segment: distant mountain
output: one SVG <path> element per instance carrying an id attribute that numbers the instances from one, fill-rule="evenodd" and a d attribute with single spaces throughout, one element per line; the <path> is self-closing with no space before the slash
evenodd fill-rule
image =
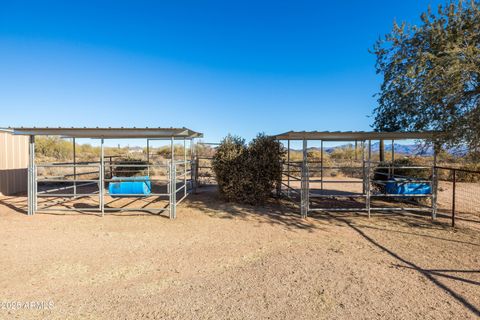
<path id="1" fill-rule="evenodd" d="M 433 156 L 433 148 L 429 146 L 430 147 L 424 147 L 420 145 L 412 144 L 407 145 L 403 144 L 394 143 L 395 154 L 414 155 Z M 467 154 L 468 150 L 465 146 L 453 149 L 449 149 L 448 152 L 455 155 L 460 156 Z M 341 148 L 345 148 L 349 147 L 353 148 L 355 146 L 350 143 L 333 147 L 325 147 L 324 151 L 329 154 L 335 150 Z M 372 144 L 372 152 L 378 153 L 380 149 L 380 145 L 379 141 Z M 390 152 L 392 148 L 392 144 L 385 141 L 385 151 Z M 307 150 L 315 150 L 319 151 L 322 150 L 318 147 L 312 147 Z M 300 149 L 296 151 L 301 151 Z"/>
<path id="2" fill-rule="evenodd" d="M 394 143 L 394 148 L 395 154 L 416 155 L 424 155 L 428 156 L 433 155 L 433 148 L 431 147 L 426 147 L 426 148 L 422 146 L 413 144 L 409 145 L 405 145 L 396 143 Z M 377 142 L 372 144 L 372 152 L 379 152 L 380 150 L 380 144 L 381 143 Z M 392 148 L 392 144 L 386 142 L 385 145 L 385 150 L 386 152 L 390 152 Z"/>

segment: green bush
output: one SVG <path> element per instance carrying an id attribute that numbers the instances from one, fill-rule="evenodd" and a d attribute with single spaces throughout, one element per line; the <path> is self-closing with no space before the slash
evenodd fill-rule
<path id="1" fill-rule="evenodd" d="M 273 190 L 280 186 L 282 170 L 282 161 L 285 151 L 282 145 L 273 138 L 260 133 L 247 147 L 245 140 L 239 137 L 229 135 L 223 139 L 216 152 L 213 158 L 212 164 L 220 192 L 227 201 L 233 201 L 254 204 L 261 204 L 271 195 Z"/>

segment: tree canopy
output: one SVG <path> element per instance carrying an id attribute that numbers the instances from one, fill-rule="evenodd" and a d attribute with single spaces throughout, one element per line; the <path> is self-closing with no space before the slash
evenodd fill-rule
<path id="1" fill-rule="evenodd" d="M 478 151 L 480 144 L 480 1 L 449 3 L 445 6 L 439 6 L 436 14 L 430 9 L 421 15 L 421 24 L 417 26 L 405 23 L 399 24 L 395 23 L 391 32 L 376 42 L 374 50 L 377 59 L 376 64 L 377 73 L 383 74 L 383 81 L 378 98 L 378 105 L 374 111 L 374 128 L 381 131 L 408 131 L 435 130 L 445 132 L 440 141 L 449 146 L 466 144 L 470 149 Z"/>

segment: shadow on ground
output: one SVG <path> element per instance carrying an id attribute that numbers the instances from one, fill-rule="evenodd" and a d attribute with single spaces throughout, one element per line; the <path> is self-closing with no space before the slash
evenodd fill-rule
<path id="1" fill-rule="evenodd" d="M 440 279 L 444 278 L 475 286 L 480 286 L 480 282 L 457 275 L 453 275 L 450 273 L 471 274 L 480 274 L 480 269 L 467 270 L 445 269 L 428 269 L 420 267 L 417 263 L 410 261 L 388 247 L 373 236 L 367 233 L 366 230 L 373 229 L 380 230 L 384 232 L 398 232 L 410 235 L 433 238 L 437 240 L 450 241 L 474 246 L 478 247 L 480 244 L 471 242 L 466 242 L 432 236 L 414 232 L 420 228 L 441 229 L 445 229 L 449 228 L 448 224 L 444 223 L 430 221 L 430 227 L 425 223 L 417 221 L 426 218 L 420 215 L 404 214 L 394 214 L 381 217 L 392 223 L 399 223 L 411 228 L 412 232 L 406 232 L 381 228 L 377 228 L 370 225 L 359 223 L 356 219 L 355 221 L 350 217 L 343 217 L 336 214 L 327 213 L 326 215 L 331 219 L 342 222 L 352 229 L 360 236 L 375 247 L 378 248 L 398 261 L 394 266 L 400 268 L 412 269 L 418 272 L 441 290 L 445 292 L 476 316 L 480 318 L 480 308 L 474 304 L 464 296 L 441 281 Z"/>
<path id="2" fill-rule="evenodd" d="M 214 186 L 198 188 L 198 192 L 185 200 L 185 205 L 189 207 L 200 211 L 212 217 L 223 219 L 235 219 L 252 220 L 258 223 L 263 223 L 281 226 L 290 230 L 306 230 L 311 232 L 317 229 L 321 229 L 321 224 L 306 219 L 302 219 L 299 214 L 300 208 L 290 201 L 279 199 L 271 199 L 262 205 L 256 206 L 226 202 L 221 199 Z"/>

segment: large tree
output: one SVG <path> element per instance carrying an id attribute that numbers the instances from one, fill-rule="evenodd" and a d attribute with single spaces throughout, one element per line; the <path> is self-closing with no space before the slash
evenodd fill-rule
<path id="1" fill-rule="evenodd" d="M 383 131 L 404 131 L 433 130 L 445 132 L 441 141 L 450 146 L 466 145 L 472 150 L 479 150 L 480 142 L 480 1 L 460 2 L 439 6 L 436 14 L 430 9 L 421 15 L 421 24 L 417 26 L 405 23 L 400 24 L 394 23 L 393 30 L 375 44 L 374 49 L 377 58 L 376 65 L 377 73 L 382 74 L 384 78 L 378 98 L 378 105 L 374 111 L 375 118 L 374 125 L 375 129 Z"/>

